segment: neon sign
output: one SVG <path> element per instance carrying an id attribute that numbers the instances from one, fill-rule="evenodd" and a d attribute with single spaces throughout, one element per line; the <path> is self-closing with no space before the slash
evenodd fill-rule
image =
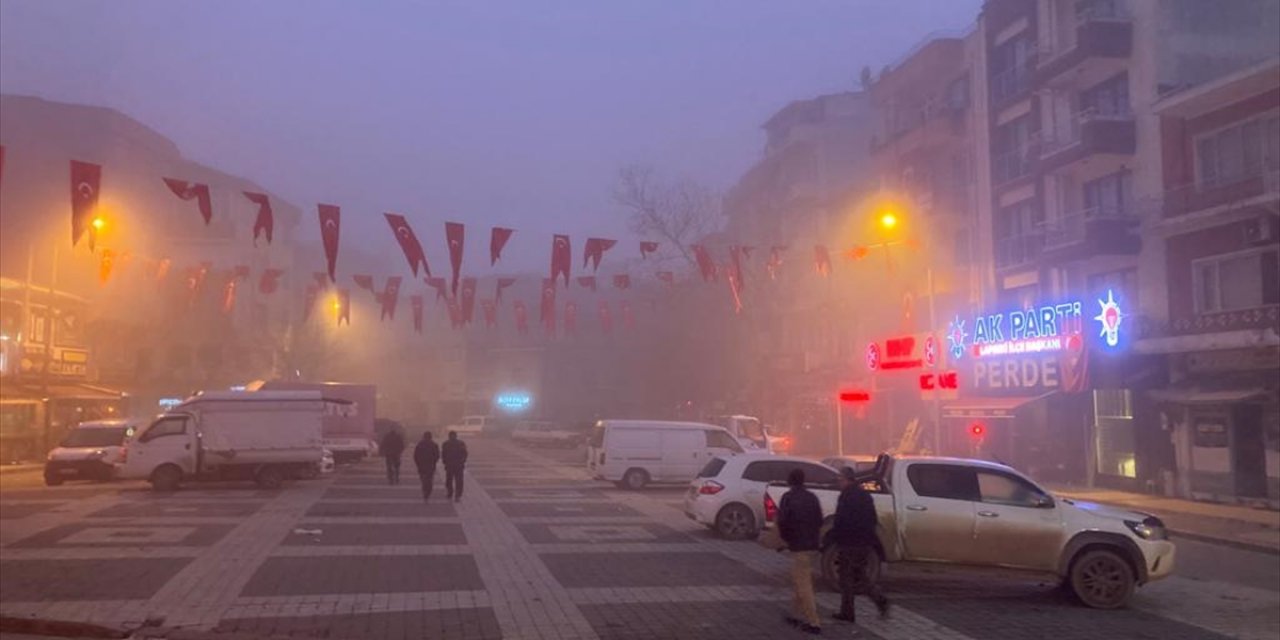
<path id="1" fill-rule="evenodd" d="M 1101 325 L 1101 331 L 1099 335 L 1104 338 L 1107 346 L 1114 347 L 1118 345 L 1119 339 L 1119 329 L 1124 316 L 1119 306 L 1114 300 L 1112 290 L 1107 290 L 1107 301 L 1098 300 L 1101 309 L 1099 315 L 1094 317 Z"/>
<path id="2" fill-rule="evenodd" d="M 932 373 L 922 374 L 919 379 L 919 386 L 922 391 L 929 391 L 937 389 L 950 390 L 958 390 L 958 374 L 954 371 L 950 371 L 936 374 Z"/>
<path id="3" fill-rule="evenodd" d="M 532 403 L 532 398 L 528 393 L 520 392 L 499 393 L 494 399 L 494 404 L 499 408 L 509 412 L 518 412 L 528 409 Z"/>
<path id="4" fill-rule="evenodd" d="M 949 350 L 953 359 L 960 359 L 963 355 L 965 342 L 968 336 L 964 329 L 965 321 L 958 316 L 949 324 L 947 337 L 949 342 Z"/>
<path id="5" fill-rule="evenodd" d="M 1079 300 L 1060 304 L 1003 313 L 980 315 L 974 319 L 973 341 L 971 351 L 976 356 L 998 356 L 1061 351 L 1068 347 L 1068 338 L 1079 333 L 1082 306 Z M 957 339 L 962 349 L 964 337 L 962 320 L 953 324 L 951 337 L 953 351 L 957 345 Z"/>

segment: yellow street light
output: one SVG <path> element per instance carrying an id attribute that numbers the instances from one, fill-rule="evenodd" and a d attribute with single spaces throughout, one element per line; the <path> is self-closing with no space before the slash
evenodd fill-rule
<path id="1" fill-rule="evenodd" d="M 896 214 L 892 212 L 885 212 L 880 217 L 879 222 L 881 227 L 887 230 L 891 230 L 895 228 L 898 222 L 898 218 Z"/>
<path id="2" fill-rule="evenodd" d="M 92 219 L 91 224 L 95 230 L 100 231 L 106 226 L 106 220 L 102 215 L 97 215 Z"/>

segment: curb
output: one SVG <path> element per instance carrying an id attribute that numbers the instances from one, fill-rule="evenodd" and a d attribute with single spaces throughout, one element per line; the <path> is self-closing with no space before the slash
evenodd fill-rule
<path id="1" fill-rule="evenodd" d="M 1209 535 L 1192 532 L 1170 529 L 1169 534 L 1171 539 L 1180 538 L 1210 544 L 1234 548 L 1240 550 L 1266 554 L 1280 557 L 1280 548 Z"/>
<path id="2" fill-rule="evenodd" d="M 36 463 L 31 463 L 29 464 L 5 465 L 0 465 L 0 475 L 25 472 L 38 471 L 42 469 L 43 465 Z"/>

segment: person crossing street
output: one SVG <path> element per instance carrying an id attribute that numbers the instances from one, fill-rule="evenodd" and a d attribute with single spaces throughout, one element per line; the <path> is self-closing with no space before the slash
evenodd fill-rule
<path id="1" fill-rule="evenodd" d="M 420 479 L 424 503 L 429 501 L 433 488 L 434 478 L 437 464 L 441 456 L 440 447 L 434 441 L 431 431 L 424 431 L 421 439 L 415 448 L 413 458 Z"/>
<path id="2" fill-rule="evenodd" d="M 856 624 L 854 600 L 856 594 L 860 590 L 872 600 L 883 619 L 888 616 L 891 604 L 881 591 L 878 584 L 866 580 L 867 562 L 880 562 L 877 550 L 877 516 L 872 496 L 863 488 L 857 478 L 853 468 L 845 467 L 838 478 L 838 484 L 841 490 L 833 523 L 823 542 L 823 548 L 835 544 L 838 554 L 838 579 L 841 595 L 840 611 L 834 615 L 835 619 Z"/>
<path id="3" fill-rule="evenodd" d="M 447 441 L 441 446 L 441 457 L 445 470 L 445 484 L 448 498 L 460 503 L 463 491 L 463 474 L 468 455 L 467 448 L 464 442 L 459 439 L 456 432 L 450 430 Z"/>
<path id="4" fill-rule="evenodd" d="M 388 484 L 393 485 L 399 485 L 399 480 L 402 454 L 405 448 L 405 442 L 399 428 L 392 428 L 383 437 L 379 445 L 380 450 L 385 462 Z"/>
<path id="5" fill-rule="evenodd" d="M 793 613 L 786 617 L 787 622 L 811 634 L 817 635 L 821 633 L 820 619 L 817 611 L 813 583 L 813 567 L 817 557 L 820 544 L 823 515 L 818 498 L 804 487 L 805 475 L 803 469 L 795 468 L 788 475 L 787 482 L 791 489 L 782 497 L 778 515 L 778 533 L 790 552 L 792 560 L 791 574 L 794 588 Z"/>

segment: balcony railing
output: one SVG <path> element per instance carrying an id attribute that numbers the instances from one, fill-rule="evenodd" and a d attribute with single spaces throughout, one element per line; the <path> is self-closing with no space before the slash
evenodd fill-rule
<path id="1" fill-rule="evenodd" d="M 1019 235 L 996 239 L 995 243 L 996 263 L 997 268 L 1006 269 L 1031 264 L 1038 259 L 1044 247 L 1045 237 L 1043 231 L 1033 231 Z"/>
<path id="2" fill-rule="evenodd" d="M 1047 157 L 1078 144 L 1084 140 L 1084 131 L 1090 125 L 1096 123 L 1132 123 L 1134 119 L 1133 111 L 1126 105 L 1098 109 L 1094 107 L 1083 110 L 1070 117 L 1062 128 L 1043 134 L 1040 141 L 1040 157 Z"/>
<path id="3" fill-rule="evenodd" d="M 1091 207 L 1064 215 L 1053 222 L 1045 224 L 1045 247 L 1050 248 L 1082 243 L 1088 240 L 1088 229 L 1092 223 L 1101 221 L 1136 222 L 1138 218 L 1136 208 L 1131 204 L 1114 204 Z"/>
<path id="4" fill-rule="evenodd" d="M 1009 182 L 1030 175 L 1033 164 L 1033 148 L 1029 145 L 1022 148 L 998 153 L 992 157 L 992 172 L 997 184 Z"/>
<path id="5" fill-rule="evenodd" d="M 1030 63 L 1003 70 L 993 75 L 991 79 L 991 89 L 993 102 L 1000 104 L 1010 100 L 1029 90 L 1032 82 L 1034 63 Z"/>
<path id="6" fill-rule="evenodd" d="M 1059 40 L 1056 44 L 1052 42 L 1042 42 L 1038 51 L 1041 65 L 1048 65 L 1056 58 L 1076 50 L 1081 44 L 1081 35 L 1087 33 L 1090 26 L 1094 23 L 1131 23 L 1133 19 L 1132 14 L 1125 4 L 1118 2 L 1100 2 L 1087 6 L 1083 6 L 1077 9 L 1073 37 L 1069 42 Z"/>
<path id="7" fill-rule="evenodd" d="M 1280 199 L 1280 168 L 1260 167 L 1241 174 L 1217 177 L 1213 180 L 1189 184 L 1167 190 L 1161 197 L 1163 213 L 1167 218 L 1227 205 L 1232 205 L 1255 199 Z"/>

